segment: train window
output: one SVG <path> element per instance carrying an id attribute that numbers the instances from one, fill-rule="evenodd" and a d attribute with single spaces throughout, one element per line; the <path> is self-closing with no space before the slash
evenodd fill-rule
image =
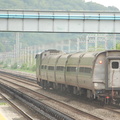
<path id="1" fill-rule="evenodd" d="M 48 66 L 48 70 L 54 70 L 54 67 L 52 66 Z"/>
<path id="2" fill-rule="evenodd" d="M 91 68 L 85 68 L 85 73 L 91 73 Z"/>
<path id="3" fill-rule="evenodd" d="M 70 71 L 70 67 L 67 67 L 67 71 Z"/>
<path id="4" fill-rule="evenodd" d="M 76 72 L 76 67 L 71 67 L 71 70 L 75 72 Z"/>
<path id="5" fill-rule="evenodd" d="M 91 73 L 92 69 L 87 67 L 80 67 L 79 70 L 79 72 L 87 73 Z"/>
<path id="6" fill-rule="evenodd" d="M 43 66 L 42 64 L 41 69 L 44 69 L 44 65 Z"/>
<path id="7" fill-rule="evenodd" d="M 64 69 L 64 67 L 62 66 L 57 66 L 57 70 L 59 71 L 63 71 Z"/>
<path id="8" fill-rule="evenodd" d="M 47 66 L 45 64 L 44 69 L 47 69 Z"/>
<path id="9" fill-rule="evenodd" d="M 112 68 L 114 69 L 118 69 L 119 67 L 119 63 L 117 62 L 112 62 Z"/>
<path id="10" fill-rule="evenodd" d="M 67 67 L 67 71 L 70 72 L 76 72 L 76 67 Z"/>
<path id="11" fill-rule="evenodd" d="M 79 70 L 79 72 L 84 72 L 84 67 L 80 67 Z"/>

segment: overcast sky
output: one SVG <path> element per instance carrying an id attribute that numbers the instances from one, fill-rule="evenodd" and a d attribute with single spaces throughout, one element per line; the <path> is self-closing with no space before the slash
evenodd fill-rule
<path id="1" fill-rule="evenodd" d="M 85 0 L 86 2 L 90 1 L 95 2 L 101 4 L 105 6 L 114 6 L 118 8 L 120 11 L 120 0 Z"/>

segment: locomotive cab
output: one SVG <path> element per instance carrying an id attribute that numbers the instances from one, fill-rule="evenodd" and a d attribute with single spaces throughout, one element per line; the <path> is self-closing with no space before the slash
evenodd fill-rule
<path id="1" fill-rule="evenodd" d="M 111 88 L 116 90 L 120 90 L 120 59 L 116 60 L 118 59 L 114 60 L 110 60 L 109 63 L 108 70 L 109 70 L 108 75 L 108 88 Z M 110 68 L 111 69 L 109 69 L 109 68 Z"/>
<path id="2" fill-rule="evenodd" d="M 100 99 L 103 98 L 101 99 L 105 98 L 108 99 L 110 98 L 111 100 L 116 99 L 117 101 L 118 97 L 120 100 L 120 51 L 118 50 L 108 50 L 110 51 L 105 51 L 98 54 L 97 54 L 96 58 L 96 62 L 95 62 L 93 78 L 94 86 L 96 93 L 96 94 Z M 117 99 L 116 97 L 117 95 Z"/>
<path id="3" fill-rule="evenodd" d="M 106 83 L 107 87 L 106 88 L 108 92 L 108 96 L 110 97 L 107 97 L 111 99 L 109 101 L 110 101 L 115 104 L 120 104 L 120 57 L 114 57 L 111 59 L 112 58 L 108 59 L 108 78 Z M 108 101 L 108 99 L 106 100 Z"/>

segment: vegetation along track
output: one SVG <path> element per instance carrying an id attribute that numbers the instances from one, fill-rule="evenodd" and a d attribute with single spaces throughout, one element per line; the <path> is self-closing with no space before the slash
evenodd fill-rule
<path id="1" fill-rule="evenodd" d="M 77 119 L 77 120 L 86 119 L 88 118 L 90 120 L 90 119 L 92 120 L 96 119 L 94 120 L 102 120 L 102 119 L 98 117 L 85 112 L 73 107 L 68 105 L 64 103 L 51 98 L 41 94 L 37 92 L 35 92 L 39 90 L 39 87 L 36 85 L 33 86 L 31 82 L 29 81 L 22 82 L 22 80 L 19 81 L 19 80 L 15 78 L 16 79 L 14 79 L 10 77 L 10 78 L 3 77 L 1 74 L 0 78 L 0 82 L 1 81 L 3 86 L 5 85 L 9 86 L 7 88 L 11 89 L 14 88 L 16 92 L 17 91 L 19 91 L 15 94 L 22 96 L 22 98 L 26 98 L 27 95 L 27 99 L 31 98 L 33 99 L 34 97 L 34 100 L 32 100 L 37 102 L 34 105 L 37 103 L 41 104 L 42 108 L 39 109 L 42 109 L 43 108 L 45 112 L 48 111 L 49 111 L 50 114 L 50 112 L 48 108 L 50 108 L 51 110 L 51 107 L 54 107 L 54 109 L 52 108 L 52 109 L 52 114 L 56 111 L 58 114 L 56 115 L 53 115 L 51 115 L 55 117 L 56 116 L 56 119 L 61 119 L 59 118 L 64 119 L 58 115 L 60 115 L 63 114 L 63 117 L 64 115 L 66 120 L 69 119 L 69 120 L 72 119 L 72 120 Z M 43 105 L 47 106 L 47 109 L 44 108 Z M 62 111 L 65 113 L 59 112 L 59 114 L 58 111 Z M 31 101 L 30 99 L 29 101 Z"/>

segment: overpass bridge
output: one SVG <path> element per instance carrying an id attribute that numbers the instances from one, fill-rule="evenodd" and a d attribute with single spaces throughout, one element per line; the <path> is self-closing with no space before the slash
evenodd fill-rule
<path id="1" fill-rule="evenodd" d="M 82 11 L 40 11 L 22 10 L 0 10 L 0 31 L 3 32 L 3 31 L 6 32 L 51 32 L 78 33 L 112 33 L 112 34 L 116 33 L 120 33 L 120 12 L 98 12 Z"/>

